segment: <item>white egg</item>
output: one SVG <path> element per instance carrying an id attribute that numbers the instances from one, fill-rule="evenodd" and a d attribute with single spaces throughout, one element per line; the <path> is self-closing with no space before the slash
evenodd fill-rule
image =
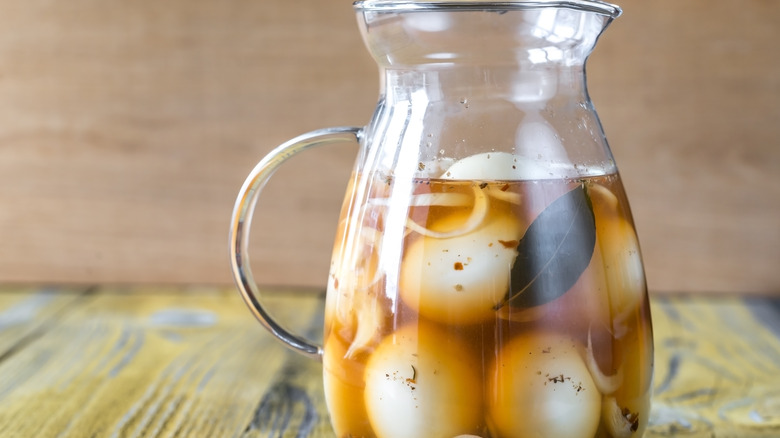
<path id="1" fill-rule="evenodd" d="M 474 231 L 455 237 L 443 238 L 422 237 L 412 242 L 406 250 L 402 264 L 399 284 L 402 298 L 406 304 L 428 318 L 444 323 L 469 323 L 481 321 L 495 316 L 494 306 L 499 303 L 508 290 L 511 269 L 517 254 L 516 247 L 523 230 L 519 220 L 508 213 L 493 212 L 489 212 L 483 222 Z M 468 214 L 453 214 L 430 225 L 436 229 L 452 229 L 467 220 Z"/>
<path id="2" fill-rule="evenodd" d="M 632 225 L 622 214 L 618 199 L 610 190 L 597 184 L 593 184 L 588 187 L 588 193 L 592 201 L 596 221 L 597 239 L 603 259 L 605 276 L 613 314 L 619 315 L 627 311 L 633 311 L 640 303 L 645 294 L 646 286 L 642 261 L 637 237 Z"/>
<path id="3" fill-rule="evenodd" d="M 491 371 L 487 392 L 489 426 L 492 435 L 505 438 L 544 437 L 564 438 L 571 437 L 591 437 L 595 435 L 600 417 L 601 397 L 580 354 L 581 346 L 574 340 L 566 336 L 546 333 L 529 333 L 518 336 L 502 349 Z"/>
<path id="4" fill-rule="evenodd" d="M 384 438 L 450 438 L 454 436 L 479 432 L 482 421 L 482 394 L 479 374 L 470 353 L 460 341 L 430 324 L 410 324 L 385 338 L 371 355 L 366 366 L 365 379 L 365 400 L 368 417 L 377 437 Z"/>
<path id="5" fill-rule="evenodd" d="M 456 162 L 441 175 L 442 179 L 497 181 L 530 180 L 551 178 L 551 172 L 550 167 L 524 156 L 503 152 L 490 152 L 472 155 Z"/>

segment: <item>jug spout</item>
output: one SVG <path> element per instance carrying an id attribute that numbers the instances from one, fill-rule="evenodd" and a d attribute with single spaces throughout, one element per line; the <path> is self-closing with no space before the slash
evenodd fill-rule
<path id="1" fill-rule="evenodd" d="M 623 12 L 618 6 L 598 1 L 575 0 L 571 1 L 511 1 L 505 2 L 461 1 L 411 2 L 410 1 L 359 1 L 354 4 L 366 44 L 380 66 L 401 68 L 410 66 L 467 64 L 498 65 L 510 63 L 522 66 L 556 63 L 567 65 L 583 64 L 603 30 Z"/>

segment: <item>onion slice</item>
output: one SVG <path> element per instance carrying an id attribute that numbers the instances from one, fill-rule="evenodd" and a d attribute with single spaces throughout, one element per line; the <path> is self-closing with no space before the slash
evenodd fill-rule
<path id="1" fill-rule="evenodd" d="M 467 206 L 471 200 L 471 196 L 457 193 L 425 193 L 411 196 L 409 206 L 413 207 L 426 206 L 432 206 L 455 207 Z M 392 202 L 391 198 L 372 198 L 368 200 L 368 204 L 384 206 L 389 206 Z"/>
<path id="2" fill-rule="evenodd" d="M 474 193 L 474 202 L 471 214 L 461 227 L 452 231 L 442 232 L 433 231 L 418 224 L 409 218 L 407 218 L 406 226 L 413 231 L 425 236 L 438 239 L 445 239 L 455 237 L 469 233 L 478 227 L 484 220 L 487 214 L 489 207 L 489 203 L 488 198 L 480 187 L 476 185 L 473 187 Z"/>
<path id="3" fill-rule="evenodd" d="M 588 332 L 588 339 L 586 364 L 599 391 L 604 395 L 608 395 L 613 393 L 618 390 L 623 378 L 623 367 L 619 368 L 616 373 L 610 376 L 605 375 L 601 370 L 595 358 L 592 346 L 591 331 L 589 327 Z"/>
<path id="4" fill-rule="evenodd" d="M 526 323 L 540 320 L 547 314 L 548 306 L 542 305 L 526 308 L 514 308 L 511 306 L 503 306 L 499 309 L 497 311 L 498 316 L 503 319 L 509 321 Z"/>
<path id="5" fill-rule="evenodd" d="M 356 305 L 353 309 L 356 320 L 357 329 L 354 337 L 348 349 L 344 355 L 348 358 L 353 358 L 356 353 L 369 349 L 371 345 L 376 345 L 379 341 L 385 315 L 380 304 L 375 296 L 368 298 L 369 294 L 364 294 L 366 298 L 358 302 L 357 297 L 355 297 Z"/>
<path id="6" fill-rule="evenodd" d="M 488 195 L 500 201 L 511 203 L 516 205 L 520 205 L 522 198 L 520 194 L 515 192 L 510 191 L 496 190 L 488 190 Z"/>

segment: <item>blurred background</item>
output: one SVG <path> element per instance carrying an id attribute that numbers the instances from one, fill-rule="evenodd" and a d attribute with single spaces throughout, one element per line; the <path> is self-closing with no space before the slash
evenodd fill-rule
<path id="1" fill-rule="evenodd" d="M 236 193 L 253 165 L 276 145 L 307 130 L 336 125 L 363 125 L 371 118 L 378 91 L 377 71 L 362 44 L 349 1 L 147 0 L 0 1 L 0 216 L 0 283 L 231 284 L 228 250 L 229 219 Z M 780 294 L 780 36 L 780 2 L 765 0 L 655 0 L 623 0 L 624 14 L 605 32 L 588 64 L 589 92 L 600 115 L 631 200 L 652 293 L 670 292 Z M 253 264 L 258 282 L 267 284 L 324 287 L 337 217 L 356 147 L 346 145 L 309 152 L 281 169 L 262 197 L 253 232 Z"/>

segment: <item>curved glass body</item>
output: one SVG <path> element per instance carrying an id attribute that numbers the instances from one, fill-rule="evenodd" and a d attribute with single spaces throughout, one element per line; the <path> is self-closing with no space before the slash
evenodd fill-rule
<path id="1" fill-rule="evenodd" d="M 425 3 L 365 2 L 355 4 L 365 42 L 380 67 L 382 88 L 376 112 L 361 136 L 361 148 L 341 213 L 328 282 L 323 360 L 326 401 L 338 437 L 618 437 L 640 437 L 648 420 L 653 356 L 651 322 L 639 245 L 622 183 L 586 88 L 585 62 L 602 31 L 621 10 L 593 0 L 562 2 L 437 2 Z"/>

